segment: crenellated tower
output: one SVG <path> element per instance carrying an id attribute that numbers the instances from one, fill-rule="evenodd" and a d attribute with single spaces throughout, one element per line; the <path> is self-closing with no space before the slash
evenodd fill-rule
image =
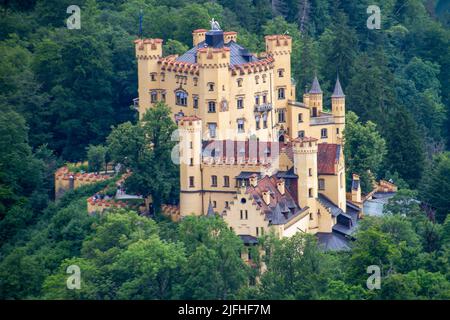
<path id="1" fill-rule="evenodd" d="M 142 118 L 146 110 L 152 106 L 156 101 L 158 99 L 152 101 L 151 94 L 158 94 L 158 90 L 160 87 L 158 72 L 159 68 L 157 63 L 162 56 L 162 49 L 163 39 L 137 39 L 135 42 L 135 50 L 138 63 L 138 82 L 139 104 L 139 116 Z"/>

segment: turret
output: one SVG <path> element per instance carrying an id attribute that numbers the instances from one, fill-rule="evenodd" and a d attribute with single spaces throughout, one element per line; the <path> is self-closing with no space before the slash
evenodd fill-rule
<path id="1" fill-rule="evenodd" d="M 335 85 L 334 91 L 331 97 L 332 113 L 334 117 L 334 120 L 336 124 L 336 137 L 337 137 L 336 141 L 339 143 L 342 141 L 343 133 L 345 126 L 345 93 L 344 95 L 338 76 Z"/>
<path id="2" fill-rule="evenodd" d="M 314 117 L 320 116 L 320 112 L 322 112 L 323 108 L 323 93 L 320 86 L 317 76 L 315 76 L 313 80 L 313 82 L 311 88 L 308 93 L 309 101 L 309 106 L 311 111 L 311 115 Z"/>
<path id="3" fill-rule="evenodd" d="M 202 194 L 202 188 L 201 163 L 202 159 L 201 157 L 202 145 L 201 141 L 202 133 L 202 123 L 201 119 L 195 116 L 190 117 L 184 117 L 179 120 L 180 144 L 179 142 L 180 152 L 180 212 L 181 216 L 185 216 L 193 214 L 198 215 L 204 214 Z"/>
<path id="4" fill-rule="evenodd" d="M 156 98 L 155 102 L 161 99 L 157 90 L 159 87 L 160 75 L 159 70 L 158 61 L 162 56 L 162 48 L 163 40 L 159 39 L 139 39 L 135 41 L 135 47 L 136 57 L 138 61 L 138 81 L 139 103 L 139 114 L 141 118 L 144 115 L 146 110 L 153 105 L 151 98 L 152 92 Z"/>
<path id="5" fill-rule="evenodd" d="M 316 213 L 316 199 L 318 195 L 317 157 L 318 148 L 317 139 L 309 137 L 304 138 L 298 138 L 293 141 L 294 165 L 294 172 L 298 177 L 297 194 L 297 198 L 300 206 L 303 208 L 307 206 L 310 208 L 309 213 Z"/>
<path id="6" fill-rule="evenodd" d="M 192 32 L 193 40 L 193 46 L 197 46 L 197 45 L 205 40 L 205 36 L 207 31 L 206 29 L 197 29 Z"/>

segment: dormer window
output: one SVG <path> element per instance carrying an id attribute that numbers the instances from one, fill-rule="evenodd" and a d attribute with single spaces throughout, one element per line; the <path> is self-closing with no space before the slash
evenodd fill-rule
<path id="1" fill-rule="evenodd" d="M 209 84 L 208 82 L 208 90 L 210 91 L 214 91 L 214 83 L 210 82 Z"/>
<path id="2" fill-rule="evenodd" d="M 178 90 L 180 91 L 176 91 L 176 104 L 182 106 L 187 106 L 187 96 L 188 96 L 186 92 L 184 91 Z"/>

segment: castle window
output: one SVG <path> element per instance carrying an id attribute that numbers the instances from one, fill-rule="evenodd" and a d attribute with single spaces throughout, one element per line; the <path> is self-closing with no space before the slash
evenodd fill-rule
<path id="1" fill-rule="evenodd" d="M 267 102 L 267 95 L 265 94 L 261 97 L 263 98 L 262 101 L 263 99 L 263 104 L 266 104 Z"/>
<path id="2" fill-rule="evenodd" d="M 279 109 L 278 112 L 278 122 L 281 123 L 285 123 L 286 121 L 286 114 L 285 109 Z"/>
<path id="3" fill-rule="evenodd" d="M 161 95 L 161 99 L 164 103 L 166 100 L 166 94 L 164 91 Z"/>
<path id="4" fill-rule="evenodd" d="M 177 91 L 176 94 L 176 104 L 182 106 L 186 106 L 187 104 L 187 93 L 184 91 Z"/>
<path id="5" fill-rule="evenodd" d="M 264 228 L 262 227 L 256 227 L 256 235 L 257 237 L 260 236 L 264 235 Z"/>
<path id="6" fill-rule="evenodd" d="M 194 86 L 197 86 L 198 82 L 198 78 L 196 77 L 194 77 L 193 80 Z"/>
<path id="7" fill-rule="evenodd" d="M 214 83 L 210 82 L 209 84 L 208 82 L 208 90 L 210 91 L 214 91 Z"/>
<path id="8" fill-rule="evenodd" d="M 163 71 L 160 75 L 160 78 L 163 83 L 165 80 L 165 74 Z"/>
<path id="9" fill-rule="evenodd" d="M 212 175 L 211 178 L 211 186 L 213 187 L 217 187 L 217 177 L 216 175 Z"/>
<path id="10" fill-rule="evenodd" d="M 156 73 L 151 73 L 150 76 L 151 81 L 156 81 Z"/>
<path id="11" fill-rule="evenodd" d="M 194 186 L 194 178 L 195 177 L 191 176 L 189 178 L 189 187 L 193 188 Z"/>
<path id="12" fill-rule="evenodd" d="M 305 134 L 305 131 L 304 130 L 300 130 L 299 132 L 298 130 L 298 138 L 304 138 Z"/>
<path id="13" fill-rule="evenodd" d="M 263 128 L 266 129 L 267 127 L 267 118 L 268 116 L 266 112 L 264 112 L 263 115 Z"/>
<path id="14" fill-rule="evenodd" d="M 326 138 L 328 137 L 328 133 L 326 128 L 322 128 L 324 129 L 321 129 L 321 138 Z"/>
<path id="15" fill-rule="evenodd" d="M 339 131 L 340 132 L 338 127 L 337 129 L 336 127 L 336 134 L 339 135 Z"/>
<path id="16" fill-rule="evenodd" d="M 309 219 L 312 220 L 313 220 L 313 215 L 310 211 L 309 215 Z"/>
<path id="17" fill-rule="evenodd" d="M 340 180 L 339 178 L 340 182 L 340 188 L 343 188 L 344 184 L 344 177 L 343 173 L 340 173 Z"/>
<path id="18" fill-rule="evenodd" d="M 193 108 L 198 109 L 198 97 L 199 96 L 195 95 L 193 97 Z"/>
<path id="19" fill-rule="evenodd" d="M 279 88 L 278 91 L 278 99 L 281 100 L 285 99 L 285 89 L 283 88 Z"/>
<path id="20" fill-rule="evenodd" d="M 213 101 L 209 101 L 208 104 L 208 112 L 211 113 L 215 113 L 216 111 L 216 103 Z"/>
<path id="21" fill-rule="evenodd" d="M 284 69 L 278 69 L 278 77 L 281 77 L 279 78 L 284 77 Z"/>
<path id="22" fill-rule="evenodd" d="M 298 115 L 298 121 L 299 123 L 303 122 L 303 115 L 304 114 L 300 113 Z"/>
<path id="23" fill-rule="evenodd" d="M 229 201 L 225 201 L 225 208 L 228 209 L 229 207 Z"/>
<path id="24" fill-rule="evenodd" d="M 151 103 L 153 103 L 157 102 L 157 93 L 156 91 L 152 91 L 151 94 Z"/>
<path id="25" fill-rule="evenodd" d="M 193 143 L 194 142 L 190 141 L 190 149 L 193 149 Z"/>
<path id="26" fill-rule="evenodd" d="M 256 95 L 255 98 L 255 105 L 257 105 L 258 107 L 260 100 L 259 99 L 259 95 Z"/>
<path id="27" fill-rule="evenodd" d="M 258 114 L 255 115 L 256 126 L 256 130 L 259 130 L 260 128 L 260 115 Z"/>
<path id="28" fill-rule="evenodd" d="M 192 158 L 190 158 L 190 166 L 193 166 L 194 164 L 194 159 Z"/>
<path id="29" fill-rule="evenodd" d="M 259 84 L 259 76 L 255 76 L 255 83 L 258 84 Z"/>
<path id="30" fill-rule="evenodd" d="M 243 80 L 244 79 L 240 78 L 238 80 L 237 78 L 237 83 L 238 87 L 242 87 Z"/>
<path id="31" fill-rule="evenodd" d="M 323 179 L 319 179 L 318 182 L 318 186 L 319 190 L 325 190 L 325 180 Z"/>
<path id="32" fill-rule="evenodd" d="M 309 188 L 308 191 L 309 198 L 313 198 L 313 189 L 311 188 Z"/>
<path id="33" fill-rule="evenodd" d="M 240 210 L 240 219 L 243 220 L 248 220 L 248 211 L 246 210 Z"/>
<path id="34" fill-rule="evenodd" d="M 266 83 L 266 74 L 263 74 L 262 77 L 263 83 Z"/>
<path id="35" fill-rule="evenodd" d="M 215 123 L 208 123 L 209 134 L 211 138 L 215 138 L 216 136 L 216 132 L 217 124 Z"/>
<path id="36" fill-rule="evenodd" d="M 237 109 L 243 109 L 244 105 L 244 101 L 243 97 L 239 97 L 237 100 Z"/>
<path id="37" fill-rule="evenodd" d="M 310 177 L 313 175 L 312 168 L 309 168 L 308 171 Z"/>
<path id="38" fill-rule="evenodd" d="M 229 176 L 224 176 L 224 187 L 229 187 L 230 185 L 230 183 Z"/>
<path id="39" fill-rule="evenodd" d="M 245 132 L 244 123 L 244 119 L 239 119 L 237 120 L 238 128 L 238 133 L 243 133 Z"/>
<path id="40" fill-rule="evenodd" d="M 217 202 L 216 201 L 212 201 L 212 205 L 214 209 L 215 208 L 217 207 Z"/>

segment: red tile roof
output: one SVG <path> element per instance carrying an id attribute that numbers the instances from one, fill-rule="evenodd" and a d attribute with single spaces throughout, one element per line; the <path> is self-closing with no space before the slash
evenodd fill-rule
<path id="1" fill-rule="evenodd" d="M 337 165 L 339 160 L 340 152 L 340 145 L 336 144 L 322 143 L 318 145 L 318 174 L 325 174 L 323 175 L 336 174 L 337 172 Z"/>

